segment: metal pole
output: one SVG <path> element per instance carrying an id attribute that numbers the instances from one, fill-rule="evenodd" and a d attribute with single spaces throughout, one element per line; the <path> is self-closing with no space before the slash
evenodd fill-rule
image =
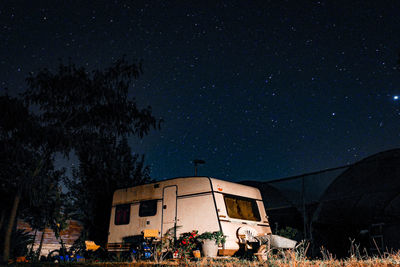
<path id="1" fill-rule="evenodd" d="M 302 201 L 303 219 L 303 224 L 304 238 L 307 239 L 307 227 L 306 212 L 305 195 L 305 178 L 303 175 L 302 180 Z"/>
<path id="2" fill-rule="evenodd" d="M 204 160 L 196 159 L 191 162 L 194 164 L 194 176 L 197 176 L 197 168 L 198 164 L 205 164 L 205 161 Z"/>

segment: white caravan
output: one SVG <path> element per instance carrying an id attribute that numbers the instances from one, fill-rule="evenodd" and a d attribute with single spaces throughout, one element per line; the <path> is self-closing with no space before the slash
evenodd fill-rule
<path id="1" fill-rule="evenodd" d="M 226 243 L 219 250 L 219 255 L 233 255 L 239 248 L 239 238 L 241 233 L 248 233 L 262 237 L 270 236 L 271 231 L 259 189 L 248 186 L 207 177 L 186 177 L 166 180 L 154 183 L 116 190 L 113 197 L 107 248 L 111 251 L 123 251 L 129 248 L 127 237 L 138 236 L 142 234 L 145 229 L 157 230 L 160 238 L 169 229 L 177 226 L 177 237 L 181 233 L 198 230 L 200 234 L 204 232 L 222 231 L 226 238 Z"/>

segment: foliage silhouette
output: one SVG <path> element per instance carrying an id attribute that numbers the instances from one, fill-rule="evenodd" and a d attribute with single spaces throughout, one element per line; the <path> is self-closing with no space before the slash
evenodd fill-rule
<path id="1" fill-rule="evenodd" d="M 71 63 L 65 65 L 61 63 L 57 72 L 52 72 L 46 69 L 41 70 L 35 76 L 31 75 L 27 80 L 29 88 L 24 94 L 25 98 L 30 105 L 37 106 L 42 124 L 53 131 L 52 135 L 57 137 L 50 146 L 67 155 L 73 149 L 80 161 L 79 168 L 74 171 L 74 179 L 67 179 L 65 182 L 70 191 L 70 197 L 76 206 L 74 211 L 83 221 L 89 237 L 104 246 L 108 227 L 110 205 L 113 192 L 118 187 L 138 184 L 149 179 L 149 171 L 144 165 L 144 159 L 132 156 L 126 137 L 134 135 L 140 138 L 147 134 L 151 129 L 159 129 L 161 122 L 152 115 L 151 106 L 139 110 L 130 90 L 133 82 L 141 73 L 141 64 L 130 64 L 123 57 L 104 70 L 97 70 L 90 72 Z"/>
<path id="2" fill-rule="evenodd" d="M 77 152 L 80 162 L 79 167 L 74 170 L 73 174 L 73 178 L 69 178 L 65 183 L 69 190 L 69 195 L 75 207 L 74 212 L 76 218 L 83 222 L 88 238 L 95 241 L 98 245 L 104 245 L 107 240 L 112 199 L 114 191 L 119 188 L 127 187 L 145 183 L 150 181 L 149 168 L 144 165 L 144 157 L 139 157 L 139 155 L 133 155 L 129 146 L 126 138 L 123 139 L 117 143 L 115 139 L 101 139 L 96 142 L 92 141 L 92 146 L 87 146 L 86 150 Z"/>
<path id="3" fill-rule="evenodd" d="M 53 162 L 55 154 L 60 152 L 67 157 L 73 150 L 83 162 L 80 166 L 80 174 L 87 176 L 75 184 L 78 184 L 86 179 L 85 196 L 102 196 L 94 193 L 100 189 L 93 181 L 99 178 L 91 177 L 87 179 L 88 175 L 106 175 L 102 184 L 107 187 L 111 175 L 119 174 L 113 170 L 114 163 L 113 167 L 93 156 L 101 150 L 106 153 L 111 152 L 119 144 L 128 146 L 125 138 L 131 135 L 142 137 L 152 129 L 159 129 L 162 120 L 154 118 L 150 107 L 139 109 L 131 93 L 132 82 L 142 73 L 141 64 L 130 64 L 123 57 L 104 70 L 88 71 L 71 63 L 67 64 L 61 63 L 56 71 L 42 69 L 35 74 L 31 73 L 27 80 L 28 88 L 21 95 L 24 101 L 7 96 L 0 96 L 0 110 L 2 115 L 0 119 L 0 189 L 4 196 L 11 197 L 13 201 L 5 201 L 0 205 L 11 208 L 1 210 L 0 225 L 5 234 L 2 245 L 3 261 L 7 261 L 9 257 L 11 232 L 23 197 L 30 200 L 23 207 L 38 208 L 40 212 L 31 212 L 31 220 L 38 228 L 41 223 L 52 225 L 52 221 L 59 225 L 61 221 L 56 221 L 66 215 L 67 209 L 56 215 L 50 211 L 42 211 L 39 207 L 46 204 L 35 200 L 35 195 L 46 190 L 46 185 L 56 189 L 61 173 L 55 173 Z M 133 163 L 134 169 L 129 169 L 130 175 L 125 175 L 122 169 L 119 173 L 121 177 L 142 177 L 134 181 L 140 182 L 142 178 L 148 179 L 148 169 L 144 166 L 143 159 L 134 158 L 126 160 L 125 165 Z M 98 167 L 102 162 L 104 171 L 99 173 L 86 171 Z M 38 215 L 46 217 L 34 222 Z M 50 199 L 56 195 L 49 194 Z M 80 206 L 82 210 L 88 206 Z M 38 186 L 41 182 L 44 187 Z M 110 160 L 105 156 L 104 160 Z"/>
<path id="4" fill-rule="evenodd" d="M 0 119 L 0 178 L 1 202 L 3 206 L 2 213 L 1 231 L 5 234 L 2 240 L 2 260 L 7 261 L 10 254 L 10 248 L 11 236 L 17 216 L 18 210 L 25 208 L 33 202 L 34 195 L 38 193 L 43 200 L 46 196 L 37 191 L 36 185 L 45 183 L 49 176 L 53 176 L 55 173 L 51 157 L 45 157 L 45 132 L 38 122 L 38 118 L 29 112 L 28 108 L 21 99 L 11 97 L 6 94 L 0 97 L 0 111 L 3 115 Z"/>

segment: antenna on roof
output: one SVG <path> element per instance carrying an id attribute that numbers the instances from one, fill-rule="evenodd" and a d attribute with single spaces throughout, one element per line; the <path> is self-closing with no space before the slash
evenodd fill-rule
<path id="1" fill-rule="evenodd" d="M 205 164 L 205 161 L 200 159 L 195 159 L 192 161 L 194 165 L 194 176 L 197 176 L 197 166 L 200 164 Z"/>

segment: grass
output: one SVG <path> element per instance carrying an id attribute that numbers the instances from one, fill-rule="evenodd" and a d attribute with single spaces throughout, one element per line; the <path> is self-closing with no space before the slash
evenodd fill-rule
<path id="1" fill-rule="evenodd" d="M 76 267 L 80 266 L 85 267 L 138 267 L 161 266 L 224 266 L 228 267 L 245 266 L 266 266 L 289 267 L 308 267 L 339 266 L 361 267 L 374 266 L 385 266 L 389 267 L 396 266 L 400 266 L 400 252 L 393 254 L 386 254 L 381 257 L 369 257 L 359 258 L 354 255 L 346 259 L 336 259 L 331 256 L 328 256 L 329 258 L 313 260 L 300 256 L 294 252 L 287 252 L 283 258 L 278 258 L 272 257 L 263 263 L 258 261 L 244 260 L 232 257 L 223 257 L 214 259 L 204 258 L 196 261 L 192 260 L 174 260 L 164 261 L 159 263 L 147 261 L 133 262 L 135 263 L 113 262 L 89 263 L 89 262 L 57 264 L 58 263 L 21 263 L 13 264 L 12 266 L 24 267 L 33 266 L 31 267 L 41 266 L 46 267 L 65 266 Z"/>
<path id="2" fill-rule="evenodd" d="M 337 259 L 323 247 L 320 248 L 322 259 L 311 259 L 306 256 L 310 244 L 302 241 L 295 250 L 286 251 L 275 254 L 268 255 L 268 260 L 264 262 L 256 260 L 246 260 L 234 257 L 203 258 L 196 260 L 195 259 L 165 260 L 160 262 L 150 261 L 126 262 L 89 262 L 67 263 L 18 263 L 12 264 L 9 266 L 22 267 L 53 267 L 57 266 L 74 267 L 139 267 L 162 266 L 186 266 L 190 267 L 201 266 L 222 266 L 226 267 L 247 266 L 254 266 L 252 267 L 263 266 L 290 267 L 308 267 L 343 266 L 356 267 L 379 266 L 387 267 L 400 266 L 400 250 L 396 253 L 383 253 L 379 252 L 379 256 L 369 256 L 365 253 L 361 254 L 358 247 L 352 240 L 349 252 L 350 256 L 345 259 Z"/>

